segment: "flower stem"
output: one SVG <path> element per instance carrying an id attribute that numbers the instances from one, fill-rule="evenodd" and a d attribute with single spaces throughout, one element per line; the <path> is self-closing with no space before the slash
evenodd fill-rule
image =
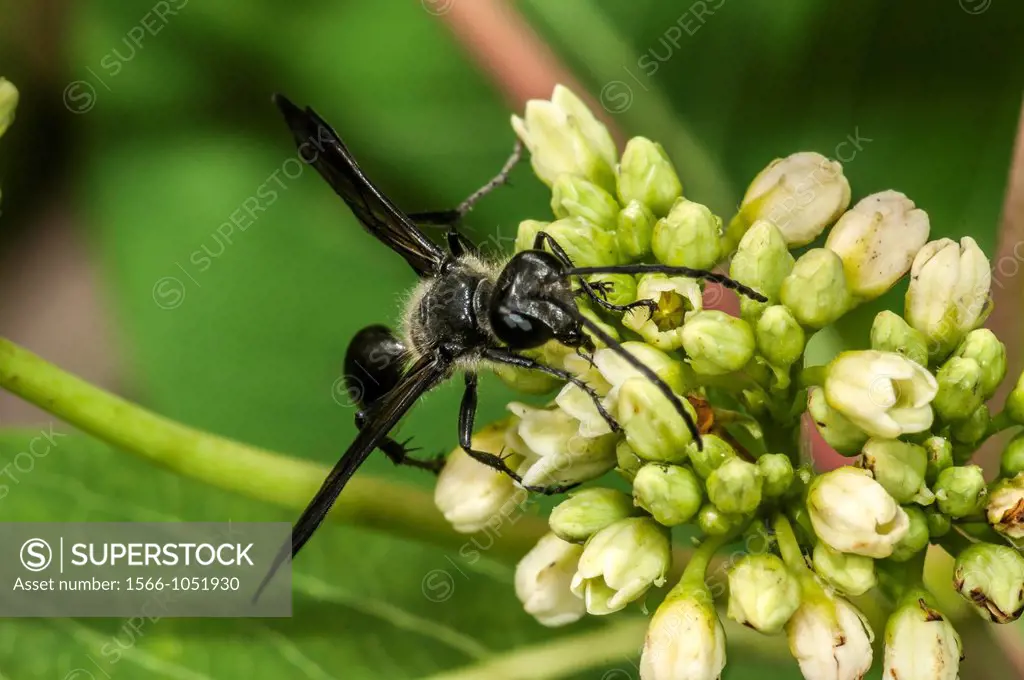
<path id="1" fill-rule="evenodd" d="M 789 568 L 802 575 L 809 570 L 795 533 L 788 519 L 782 512 L 775 517 L 774 528 L 780 551 L 783 560 Z"/>
<path id="2" fill-rule="evenodd" d="M 708 568 L 715 554 L 731 540 L 734 534 L 730 533 L 725 535 L 708 537 L 699 547 L 694 550 L 678 584 L 672 589 L 674 591 L 692 588 L 704 588 Z"/>
<path id="3" fill-rule="evenodd" d="M 302 509 L 321 484 L 328 471 L 323 465 L 258 448 L 189 427 L 161 416 L 99 388 L 63 370 L 6 339 L 0 337 L 0 386 L 105 442 L 188 477 L 260 500 L 296 510 Z M 413 487 L 363 475 L 352 480 L 331 511 L 332 518 L 455 549 L 465 545 L 469 538 L 454 532 L 435 507 L 429 494 Z M 510 517 L 502 531 L 502 540 L 494 542 L 495 557 L 520 558 L 546 530 L 546 524 L 539 518 L 529 515 Z"/>
<path id="4" fill-rule="evenodd" d="M 1018 425 L 1009 417 L 1008 413 L 1004 410 L 995 415 L 991 420 L 984 436 L 986 439 L 1004 430 Z"/>

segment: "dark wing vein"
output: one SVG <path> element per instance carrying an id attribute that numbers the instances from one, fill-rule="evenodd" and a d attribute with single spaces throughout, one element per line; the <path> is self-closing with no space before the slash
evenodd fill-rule
<path id="1" fill-rule="evenodd" d="M 418 398 L 441 381 L 448 372 L 448 366 L 432 357 L 423 357 L 408 370 L 399 383 L 375 404 L 355 439 L 333 468 L 294 526 L 290 546 L 284 545 L 255 594 L 256 599 L 290 553 L 294 557 L 306 543 L 323 521 L 347 482 L 362 463 L 412 406 Z"/>
<path id="2" fill-rule="evenodd" d="M 345 202 L 368 231 L 404 258 L 420 276 L 433 275 L 445 256 L 444 250 L 433 242 L 366 177 L 351 154 L 331 127 L 310 108 L 303 110 L 282 95 L 276 94 L 273 100 L 284 116 L 298 146 L 300 159 L 314 166 L 335 191 Z"/>

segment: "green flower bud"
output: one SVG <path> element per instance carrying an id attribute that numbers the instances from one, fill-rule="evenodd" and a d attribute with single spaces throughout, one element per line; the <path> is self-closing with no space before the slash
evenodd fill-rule
<path id="1" fill-rule="evenodd" d="M 617 229 L 619 206 L 614 197 L 599 186 L 579 176 L 566 174 L 559 176 L 552 186 L 551 208 L 556 217 L 561 218 L 578 217 L 584 219 L 605 230 L 611 232 Z"/>
<path id="2" fill-rule="evenodd" d="M 726 441 L 714 434 L 707 434 L 702 437 L 703 445 L 702 449 L 692 448 L 689 453 L 690 462 L 700 477 L 705 479 L 725 461 L 736 456 L 735 450 Z"/>
<path id="3" fill-rule="evenodd" d="M 728 572 L 729 596 L 727 616 L 731 619 L 764 634 L 771 634 L 781 632 L 786 623 L 800 605 L 801 599 L 800 585 L 797 579 L 789 570 L 781 558 L 771 554 L 751 554 L 740 558 Z"/>
<path id="4" fill-rule="evenodd" d="M 795 474 L 792 464 L 787 454 L 765 454 L 759 457 L 756 464 L 763 480 L 763 495 L 768 498 L 775 498 L 783 496 L 789 489 L 793 482 Z"/>
<path id="5" fill-rule="evenodd" d="M 15 113 L 19 98 L 19 92 L 12 83 L 1 77 L 0 78 L 0 137 L 4 134 L 8 128 L 14 121 Z"/>
<path id="6" fill-rule="evenodd" d="M 815 546 L 813 552 L 813 570 L 830 585 L 841 593 L 850 596 L 861 596 L 876 586 L 875 560 L 869 557 L 836 551 L 820 540 Z"/>
<path id="7" fill-rule="evenodd" d="M 844 214 L 830 231 L 825 247 L 837 253 L 843 261 L 846 277 L 852 294 L 864 300 L 873 299 L 883 294 L 908 272 L 916 254 L 927 241 L 930 228 L 928 215 L 903 194 L 889 190 L 867 196 Z"/>
<path id="8" fill-rule="evenodd" d="M 734 456 L 725 461 L 708 476 L 707 483 L 707 492 L 709 500 L 723 512 L 733 514 L 745 514 L 753 512 L 761 504 L 763 482 L 758 467 L 754 464 Z"/>
<path id="9" fill-rule="evenodd" d="M 929 537 L 933 539 L 942 537 L 948 533 L 952 527 L 952 523 L 951 519 L 940 511 L 932 507 L 925 508 Z"/>
<path id="10" fill-rule="evenodd" d="M 753 355 L 755 344 L 754 335 L 750 327 L 744 320 L 716 310 L 708 310 L 695 313 L 687 320 L 682 329 L 683 347 L 687 354 L 689 362 L 696 373 L 707 375 L 721 375 L 739 370 L 747 364 Z"/>
<path id="11" fill-rule="evenodd" d="M 987 488 L 981 467 L 975 465 L 952 467 L 944 470 L 939 474 L 933 488 L 939 510 L 952 518 L 960 518 L 979 513 L 983 506 L 987 497 Z"/>
<path id="12" fill-rule="evenodd" d="M 676 394 L 684 394 L 690 391 L 687 386 L 685 365 L 664 352 L 642 342 L 628 341 L 622 343 L 622 347 L 661 378 Z M 621 385 L 630 378 L 643 377 L 632 365 L 611 349 L 599 349 L 594 353 L 593 361 L 601 376 L 613 389 Z"/>
<path id="13" fill-rule="evenodd" d="M 992 396 L 1005 376 L 1007 368 L 1006 349 L 991 330 L 980 328 L 969 332 L 954 353 L 954 357 L 973 359 L 978 363 L 981 371 L 982 398 L 986 400 Z"/>
<path id="14" fill-rule="evenodd" d="M 755 329 L 758 350 L 773 366 L 787 368 L 798 361 L 803 354 L 806 338 L 803 329 L 787 307 L 779 305 L 766 308 L 757 321 Z"/>
<path id="15" fill-rule="evenodd" d="M 651 463 L 642 467 L 636 475 L 633 485 L 633 496 L 635 504 L 650 513 L 655 520 L 666 526 L 673 526 L 690 521 L 700 509 L 703 496 L 703 490 L 700 482 L 694 473 L 685 467 Z"/>
<path id="16" fill-rule="evenodd" d="M 960 243 L 944 238 L 926 244 L 916 256 L 911 271 L 911 279 L 905 301 L 905 316 L 909 324 L 923 333 L 929 344 L 929 354 L 934 361 L 944 358 L 957 346 L 967 333 L 981 325 L 991 310 L 990 292 L 991 272 L 988 260 L 972 238 L 964 237 Z"/>
<path id="17" fill-rule="evenodd" d="M 521 221 L 518 228 L 517 235 L 514 245 L 514 251 L 518 253 L 527 250 L 533 249 L 537 234 L 541 231 L 546 231 L 550 223 L 542 221 L 528 219 Z"/>
<path id="18" fill-rule="evenodd" d="M 927 455 L 924 448 L 918 445 L 895 440 L 871 438 L 863 447 L 864 466 L 895 500 L 900 503 L 918 502 L 925 504 L 932 502 L 932 496 L 925 483 L 925 476 L 927 465 Z"/>
<path id="19" fill-rule="evenodd" d="M 808 410 L 819 432 L 828 444 L 839 453 L 846 456 L 852 456 L 859 455 L 863 446 L 868 439 L 868 435 L 840 413 L 829 406 L 825 398 L 825 392 L 823 388 L 817 387 L 811 387 L 808 393 Z"/>
<path id="20" fill-rule="evenodd" d="M 741 301 L 741 309 L 745 318 L 755 318 L 769 304 L 778 301 L 783 280 L 789 275 L 793 268 L 795 260 L 789 251 L 786 242 L 778 228 L 768 221 L 758 221 L 744 234 L 730 263 L 730 277 L 758 291 L 770 299 L 768 303 L 762 303 L 743 297 Z"/>
<path id="21" fill-rule="evenodd" d="M 618 180 L 618 195 L 623 206 L 635 200 L 647 205 L 656 216 L 663 217 L 668 214 L 676 200 L 682 196 L 682 185 L 671 162 L 661 145 L 639 136 L 630 139 L 627 143 L 617 170 Z"/>
<path id="22" fill-rule="evenodd" d="M 648 517 L 622 519 L 597 532 L 586 543 L 570 587 L 573 593 L 584 599 L 588 613 L 595 615 L 604 615 L 623 609 L 626 605 L 642 596 L 653 585 L 662 586 L 671 560 L 669 531 Z"/>
<path id="23" fill-rule="evenodd" d="M 930 485 L 934 484 L 942 470 L 952 467 L 954 463 L 951 443 L 947 439 L 937 436 L 932 436 L 925 440 L 923 445 L 928 457 L 927 467 L 925 476 L 926 482 Z"/>
<path id="24" fill-rule="evenodd" d="M 686 458 L 686 447 L 692 440 L 692 436 L 685 422 L 673 405 L 658 387 L 645 378 L 630 378 L 619 387 L 616 416 L 624 431 L 626 440 L 637 455 L 646 460 L 660 462 L 680 462 Z M 696 421 L 696 415 L 688 401 L 682 398 L 682 403 Z"/>
<path id="25" fill-rule="evenodd" d="M 643 259 L 651 253 L 651 242 L 656 218 L 649 208 L 638 201 L 630 201 L 619 213 L 616 234 L 618 247 L 623 258 L 629 261 L 633 261 Z"/>
<path id="26" fill-rule="evenodd" d="M 674 266 L 684 266 L 699 269 L 711 269 L 722 255 L 721 219 L 712 213 L 706 206 L 681 198 L 674 205 L 668 215 L 657 222 L 652 235 L 652 248 L 655 258 L 661 263 Z"/>
<path id="27" fill-rule="evenodd" d="M 938 611 L 929 606 L 930 595 L 925 591 L 908 593 L 903 599 L 901 605 L 888 620 L 885 631 L 885 649 L 883 677 L 896 680 L 958 680 L 960 661 L 962 657 L 962 642 L 952 624 Z"/>
<path id="28" fill-rule="evenodd" d="M 698 526 L 702 532 L 710 536 L 719 536 L 727 534 L 737 528 L 743 523 L 744 519 L 743 515 L 738 515 L 725 513 L 711 503 L 705 503 L 698 512 Z"/>
<path id="29" fill-rule="evenodd" d="M 1018 434 L 1008 443 L 1001 456 L 1000 475 L 1007 478 L 1014 477 L 1024 471 L 1024 432 Z"/>
<path id="30" fill-rule="evenodd" d="M 978 408 L 982 401 L 982 373 L 980 365 L 974 359 L 957 357 L 952 357 L 939 369 L 936 376 L 939 388 L 933 403 L 934 411 L 942 418 L 948 422 L 966 419 Z"/>
<path id="31" fill-rule="evenodd" d="M 902 317 L 888 310 L 884 310 L 875 317 L 870 334 L 871 348 L 875 350 L 898 353 L 910 359 L 923 366 L 927 367 L 928 362 L 927 341 L 921 333 L 909 325 Z"/>
<path id="32" fill-rule="evenodd" d="M 537 371 L 505 365 L 496 365 L 491 367 L 493 371 L 505 385 L 519 392 L 527 394 L 548 394 L 562 384 L 557 378 Z"/>
<path id="33" fill-rule="evenodd" d="M 950 429 L 950 434 L 954 442 L 966 445 L 971 448 L 980 443 L 987 431 L 991 420 L 991 416 L 986 404 L 980 404 L 966 419 L 955 422 Z M 953 456 L 956 457 L 956 451 Z"/>
<path id="34" fill-rule="evenodd" d="M 1024 474 L 1019 474 L 1012 478 L 1001 480 L 993 486 L 990 492 L 986 512 L 988 521 L 996 531 L 1012 539 L 1019 539 L 1024 538 Z"/>
<path id="35" fill-rule="evenodd" d="M 538 178 L 550 187 L 560 175 L 571 174 L 585 178 L 609 191 L 615 190 L 614 168 L 617 160 L 616 145 L 608 130 L 576 95 L 563 85 L 556 85 L 551 100 L 531 100 L 527 102 L 523 118 L 512 116 L 512 127 L 531 154 L 531 164 Z"/>
<path id="36" fill-rule="evenodd" d="M 779 229 L 790 247 L 806 245 L 816 238 L 845 211 L 850 201 L 850 187 L 840 164 L 814 152 L 799 152 L 782 159 L 776 159 L 757 175 L 751 183 L 743 199 L 740 212 L 730 225 L 730 239 L 737 242 L 748 226 L 759 220 L 769 220 Z"/>
<path id="37" fill-rule="evenodd" d="M 639 333 L 646 342 L 664 351 L 672 351 L 682 346 L 683 340 L 682 327 L 686 316 L 692 312 L 701 310 L 703 303 L 703 294 L 700 284 L 694 279 L 682 277 L 672 277 L 662 274 L 650 274 L 641 276 L 637 289 L 637 299 L 655 300 L 658 309 L 652 315 L 646 307 L 632 309 L 623 315 L 622 322 L 624 326 Z"/>
<path id="38" fill-rule="evenodd" d="M 1005 412 L 1010 419 L 1015 423 L 1024 425 L 1024 372 L 1019 377 L 1013 389 L 1007 397 L 1005 404 Z"/>
<path id="39" fill-rule="evenodd" d="M 615 237 L 612 233 L 605 231 L 593 223 L 578 217 L 557 220 L 544 229 L 563 249 L 576 266 L 594 266 L 618 264 L 620 260 Z"/>
<path id="40" fill-rule="evenodd" d="M 929 526 L 927 516 L 923 509 L 915 505 L 909 505 L 903 507 L 910 520 L 910 528 L 904 537 L 895 545 L 890 559 L 896 562 L 904 562 L 909 560 L 915 555 L 928 546 L 930 538 Z"/>
<path id="41" fill-rule="evenodd" d="M 957 555 L 954 572 L 954 586 L 964 599 L 984 618 L 996 623 L 1007 623 L 1017 620 L 1024 611 L 1024 558 L 1015 550 L 1007 546 L 984 543 L 975 543 Z"/>
<path id="42" fill-rule="evenodd" d="M 605 488 L 588 488 L 571 493 L 569 497 L 554 508 L 549 516 L 549 525 L 553 533 L 566 542 L 582 543 L 595 533 L 619 520 L 632 516 L 635 511 L 630 497 L 621 491 Z"/>
<path id="43" fill-rule="evenodd" d="M 780 301 L 789 308 L 800 323 L 811 328 L 821 328 L 833 322 L 851 308 L 852 300 L 845 281 L 842 262 L 836 254 L 824 248 L 818 248 L 806 252 L 796 261 L 790 274 L 784 279 L 780 291 Z"/>
<path id="44" fill-rule="evenodd" d="M 624 438 L 616 444 L 617 471 L 627 482 L 632 483 L 636 474 L 645 463 L 642 459 L 637 456 Z"/>
<path id="45" fill-rule="evenodd" d="M 610 284 L 610 289 L 606 289 L 606 300 L 610 303 L 618 305 L 627 305 L 639 299 L 637 279 L 633 276 L 628 274 L 598 274 L 587 277 L 589 283 L 605 283 Z"/>

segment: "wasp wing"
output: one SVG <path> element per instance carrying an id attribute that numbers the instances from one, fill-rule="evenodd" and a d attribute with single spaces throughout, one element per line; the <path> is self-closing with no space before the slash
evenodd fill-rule
<path id="1" fill-rule="evenodd" d="M 449 367 L 444 361 L 430 357 L 423 357 L 408 370 L 399 383 L 373 406 L 357 436 L 328 475 L 317 492 L 293 527 L 290 545 L 284 545 L 254 595 L 254 602 L 290 553 L 294 558 L 320 525 L 346 484 L 358 468 L 412 406 L 417 399 L 447 376 Z"/>
<path id="2" fill-rule="evenodd" d="M 345 202 L 367 230 L 393 250 L 402 255 L 420 276 L 432 276 L 445 256 L 445 251 L 419 230 L 412 220 L 394 205 L 365 175 L 349 151 L 332 128 L 309 107 L 303 110 L 282 95 L 275 94 L 273 100 L 285 118 L 298 146 L 300 159 L 313 166 Z"/>

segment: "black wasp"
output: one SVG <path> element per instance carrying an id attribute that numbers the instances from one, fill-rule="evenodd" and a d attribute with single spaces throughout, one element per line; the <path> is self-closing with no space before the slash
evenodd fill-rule
<path id="1" fill-rule="evenodd" d="M 554 340 L 583 353 L 595 349 L 591 335 L 627 360 L 636 370 L 657 385 L 685 419 L 699 447 L 701 435 L 679 397 L 654 372 L 634 358 L 598 325 L 579 313 L 574 299 L 581 294 L 607 310 L 622 311 L 637 305 L 652 306 L 647 300 L 620 307 L 604 300 L 605 287 L 587 282 L 584 276 L 601 273 L 667 273 L 715 281 L 764 302 L 762 295 L 721 275 L 707 271 L 653 264 L 637 264 L 601 267 L 574 267 L 565 252 L 546 232 L 538 233 L 533 248 L 496 263 L 483 257 L 455 226 L 478 198 L 502 183 L 518 158 L 519 146 L 501 173 L 454 211 L 410 216 L 398 209 L 365 175 L 335 132 L 311 108 L 301 109 L 280 94 L 273 97 L 301 150 L 314 143 L 318 151 L 308 160 L 349 207 L 365 229 L 406 260 L 421 279 L 406 305 L 401 337 L 381 325 L 365 328 L 354 337 L 346 357 L 346 374 L 361 375 L 360 411 L 356 417 L 358 433 L 293 527 L 290 555 L 294 556 L 317 529 L 350 477 L 375 448 L 380 448 L 394 460 L 432 468 L 431 462 L 411 460 L 405 446 L 387 437 L 419 397 L 460 370 L 465 375 L 465 389 L 458 420 L 459 444 L 472 458 L 522 481 L 500 456 L 471 448 L 477 399 L 477 370 L 488 365 L 505 365 L 541 371 L 582 387 L 614 431 L 621 429 L 604 408 L 597 394 L 577 377 L 524 356 L 520 352 Z M 442 248 L 422 232 L 416 223 L 448 226 L 447 248 Z M 259 590 L 267 583 L 287 554 L 286 545 Z M 544 493 L 563 492 L 564 486 L 530 489 Z"/>

